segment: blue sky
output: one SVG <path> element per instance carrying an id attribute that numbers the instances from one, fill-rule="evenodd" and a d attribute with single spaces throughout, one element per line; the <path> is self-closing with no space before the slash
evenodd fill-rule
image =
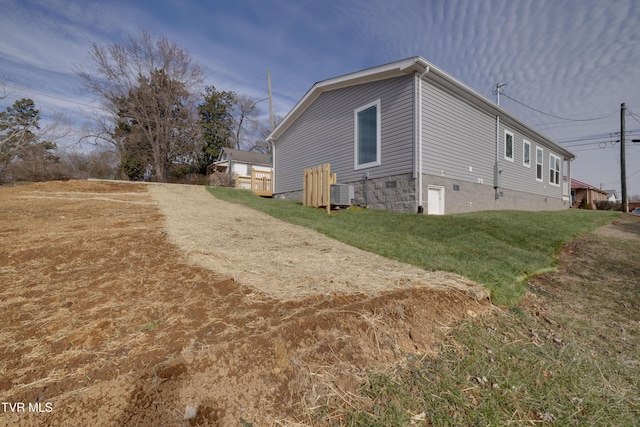
<path id="1" fill-rule="evenodd" d="M 625 102 L 630 112 L 625 121 L 629 137 L 640 139 L 640 2 L 636 0 L 335 0 L 236 0 L 232 1 L 168 0 L 143 1 L 139 0 L 0 0 L 0 76 L 15 92 L 0 103 L 3 110 L 14 98 L 31 97 L 45 115 L 60 111 L 78 122 L 93 99 L 81 89 L 73 66 L 90 66 L 88 52 L 94 42 L 100 45 L 123 42 L 129 34 L 138 34 L 143 29 L 176 42 L 206 69 L 209 83 L 223 90 L 232 90 L 257 100 L 267 97 L 266 70 L 271 72 L 275 112 L 284 116 L 315 82 L 413 56 L 422 56 L 491 100 L 493 85 L 506 81 L 501 106 L 578 155 L 572 166 L 573 177 L 591 184 L 620 190 L 619 136 L 613 134 L 620 131 L 620 104 Z M 626 151 L 629 195 L 640 194 L 640 143 L 628 142 Z M 521 103 L 551 115 L 580 121 L 562 120 L 534 111 Z"/>

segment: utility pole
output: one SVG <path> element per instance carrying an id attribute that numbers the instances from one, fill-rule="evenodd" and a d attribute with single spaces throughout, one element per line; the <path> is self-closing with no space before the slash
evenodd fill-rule
<path id="1" fill-rule="evenodd" d="M 628 212 L 628 200 L 627 196 L 626 173 L 625 138 L 626 140 L 625 131 L 625 123 L 626 107 L 625 103 L 621 103 L 621 108 L 620 117 L 621 129 L 620 144 L 621 142 L 620 151 L 621 182 L 622 202 L 622 208 L 623 212 Z"/>
<path id="2" fill-rule="evenodd" d="M 270 72 L 271 71 L 267 70 L 267 80 L 268 90 L 269 108 L 270 130 L 271 133 L 274 129 L 275 125 L 274 121 L 273 108 L 272 96 L 271 83 Z"/>

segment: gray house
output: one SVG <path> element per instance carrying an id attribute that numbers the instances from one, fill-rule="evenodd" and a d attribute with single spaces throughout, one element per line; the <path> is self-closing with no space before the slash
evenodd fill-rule
<path id="1" fill-rule="evenodd" d="M 340 183 L 354 185 L 355 203 L 378 209 L 435 214 L 444 214 L 496 209 L 549 210 L 570 208 L 570 190 L 563 176 L 570 176 L 570 163 L 575 156 L 459 81 L 419 56 L 315 83 L 269 136 L 273 149 L 274 182 L 275 197 L 302 198 L 303 169 L 328 162 Z"/>

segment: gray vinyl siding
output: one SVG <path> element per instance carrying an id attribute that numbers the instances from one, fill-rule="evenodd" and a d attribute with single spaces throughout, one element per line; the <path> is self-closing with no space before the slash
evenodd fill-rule
<path id="1" fill-rule="evenodd" d="M 423 174 L 493 187 L 493 172 L 496 156 L 496 117 L 481 110 L 467 101 L 441 87 L 433 81 L 424 80 L 422 92 L 423 110 Z M 510 123 L 501 117 L 499 135 L 498 165 L 502 170 L 500 188 L 558 198 L 562 198 L 562 185 L 558 187 L 549 184 L 549 153 L 565 159 L 530 135 L 525 135 L 521 126 Z M 544 149 L 543 182 L 536 181 L 535 153 L 537 145 Z M 513 153 L 513 162 L 504 159 L 504 133 L 505 129 L 514 134 Z M 523 138 L 531 143 L 531 168 L 523 166 Z"/>
<path id="2" fill-rule="evenodd" d="M 423 174 L 438 176 L 469 182 L 477 183 L 480 178 L 484 184 L 493 185 L 493 167 L 495 160 L 495 118 L 464 101 L 445 91 L 431 82 L 427 81 L 423 83 L 422 97 L 423 105 L 422 113 L 423 119 Z"/>
<path id="3" fill-rule="evenodd" d="M 337 173 L 338 182 L 353 182 L 362 180 L 367 171 L 370 179 L 413 172 L 414 152 L 413 148 L 414 130 L 413 119 L 414 77 L 410 76 L 395 78 L 335 90 L 321 94 L 284 133 L 276 142 L 275 159 L 275 193 L 283 193 L 301 190 L 303 169 L 325 163 L 330 163 L 332 172 Z M 381 164 L 370 168 L 354 170 L 354 111 L 359 108 L 380 98 L 381 118 Z"/>
<path id="4" fill-rule="evenodd" d="M 502 187 L 518 191 L 524 191 L 535 194 L 544 196 L 562 198 L 562 185 L 556 186 L 549 183 L 549 155 L 553 154 L 561 159 L 561 166 L 560 177 L 563 176 L 563 157 L 555 151 L 544 145 L 534 138 L 526 135 L 518 130 L 510 123 L 501 121 L 500 125 L 499 162 L 502 169 Z M 513 162 L 504 159 L 504 133 L 506 130 L 514 135 Z M 543 148 L 542 182 L 536 180 L 536 147 Z M 531 167 L 529 168 L 523 165 L 523 140 L 528 140 L 531 144 Z"/>

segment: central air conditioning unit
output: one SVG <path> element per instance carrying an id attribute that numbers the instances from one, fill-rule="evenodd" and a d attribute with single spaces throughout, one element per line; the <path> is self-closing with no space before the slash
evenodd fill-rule
<path id="1" fill-rule="evenodd" d="M 332 206 L 343 207 L 347 207 L 351 205 L 351 202 L 354 197 L 354 188 L 352 185 L 344 184 L 332 184 L 330 187 L 330 200 Z"/>

